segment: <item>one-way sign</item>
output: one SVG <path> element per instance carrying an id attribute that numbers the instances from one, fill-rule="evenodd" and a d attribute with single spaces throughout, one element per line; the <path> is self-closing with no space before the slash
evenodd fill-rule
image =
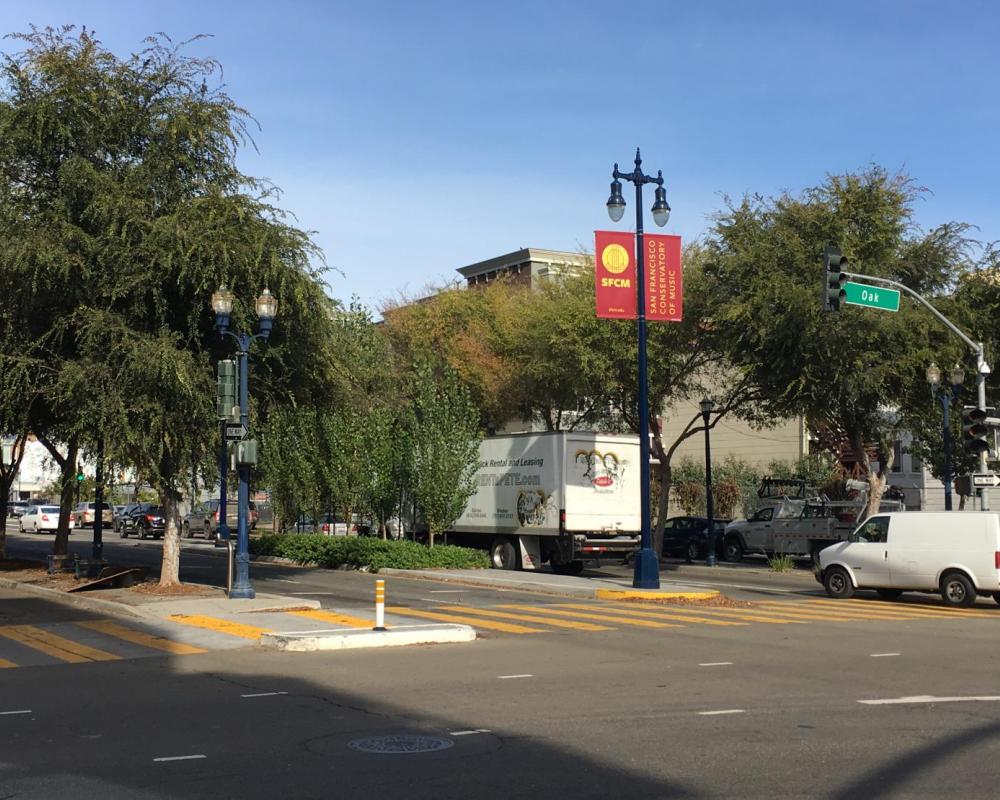
<path id="1" fill-rule="evenodd" d="M 241 423 L 226 423 L 225 428 L 225 437 L 227 441 L 242 441 L 247 437 L 248 429 L 245 424 Z"/>
<path id="2" fill-rule="evenodd" d="M 1000 478 L 996 474 L 988 473 L 972 474 L 972 486 L 979 488 L 993 488 L 1000 485 Z"/>

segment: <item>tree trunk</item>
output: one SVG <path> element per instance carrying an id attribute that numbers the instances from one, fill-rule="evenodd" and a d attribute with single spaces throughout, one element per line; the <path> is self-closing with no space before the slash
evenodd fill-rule
<path id="1" fill-rule="evenodd" d="M 434 548 L 434 540 L 435 534 L 433 529 L 429 525 L 428 530 L 428 542 L 429 548 Z"/>
<path id="2" fill-rule="evenodd" d="M 657 517 L 652 539 L 652 545 L 655 553 L 662 556 L 665 524 L 669 510 L 669 495 L 672 484 L 672 466 L 661 462 L 659 484 Z"/>
<path id="3" fill-rule="evenodd" d="M 79 452 L 78 440 L 74 439 L 69 442 L 67 454 L 64 458 L 60 455 L 56 460 L 60 467 L 60 513 L 57 532 L 53 545 L 53 555 L 68 555 L 68 540 L 70 528 L 71 513 L 73 504 L 77 469 L 77 460 Z M 51 454 L 55 455 L 59 451 L 54 451 L 54 447 L 43 440 L 44 444 Z"/>
<path id="4" fill-rule="evenodd" d="M 883 495 L 887 486 L 887 478 L 893 464 L 894 454 L 892 449 L 880 444 L 878 453 L 879 459 L 879 469 L 877 473 L 872 471 L 863 447 L 859 448 L 863 458 L 866 478 L 869 486 L 867 504 L 864 518 L 866 519 L 878 513 Z"/>
<path id="5" fill-rule="evenodd" d="M 966 495 L 959 495 L 959 504 L 958 511 L 964 511 L 966 502 Z"/>
<path id="6" fill-rule="evenodd" d="M 175 586 L 180 584 L 179 575 L 180 548 L 179 543 L 179 533 L 177 525 L 177 493 L 170 489 L 160 491 L 161 504 L 164 508 L 165 528 L 163 543 L 163 551 L 159 584 L 163 587 Z"/>

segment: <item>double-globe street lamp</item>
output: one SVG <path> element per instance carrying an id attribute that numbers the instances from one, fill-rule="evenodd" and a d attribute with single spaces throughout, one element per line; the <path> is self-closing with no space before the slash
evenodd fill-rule
<path id="1" fill-rule="evenodd" d="M 951 387 L 941 386 L 941 371 L 933 361 L 926 371 L 926 378 L 930 387 L 932 397 L 942 404 L 943 414 L 944 473 L 943 477 L 945 510 L 952 511 L 952 456 L 950 418 L 950 407 L 953 402 L 957 401 L 962 390 L 965 377 L 965 371 L 956 363 L 952 370 L 950 377 Z"/>
<path id="2" fill-rule="evenodd" d="M 698 404 L 702 416 L 705 432 L 705 470 L 706 492 L 707 542 L 708 551 L 705 565 L 714 567 L 717 563 L 716 554 L 716 538 L 714 516 L 714 501 L 713 494 L 710 437 L 710 416 L 714 408 L 714 401 L 707 396 Z"/>
<path id="3" fill-rule="evenodd" d="M 640 431 L 641 547 L 634 562 L 633 588 L 659 589 L 659 555 L 653 551 L 650 524 L 650 455 L 645 300 L 645 254 L 643 240 L 642 201 L 642 185 L 656 183 L 655 198 L 651 211 L 655 224 L 661 227 L 667 223 L 671 210 L 666 200 L 661 170 L 655 179 L 642 173 L 640 153 L 637 147 L 634 172 L 623 173 L 614 165 L 610 196 L 607 202 L 607 210 L 612 221 L 617 222 L 623 218 L 626 204 L 622 194 L 621 179 L 634 183 L 636 194 L 636 242 L 638 295 L 637 301 L 638 353 L 638 411 Z"/>
<path id="4" fill-rule="evenodd" d="M 233 306 L 233 293 L 223 285 L 212 295 L 211 304 L 216 316 L 215 324 L 220 336 L 229 336 L 235 340 L 238 348 L 239 398 L 240 421 L 244 429 L 248 429 L 248 356 L 250 347 L 255 339 L 265 340 L 269 337 L 277 310 L 277 301 L 266 287 L 256 301 L 256 310 L 259 322 L 259 334 L 229 332 L 230 317 Z M 235 560 L 235 575 L 229 597 L 233 599 L 251 599 L 256 596 L 249 579 L 249 528 L 248 524 L 249 488 L 249 464 L 239 463 L 237 546 Z M 223 466 L 220 504 L 220 527 L 225 524 L 226 514 L 225 498 L 226 492 L 225 472 L 229 464 L 219 465 Z M 223 449 L 227 445 L 224 438 Z"/>

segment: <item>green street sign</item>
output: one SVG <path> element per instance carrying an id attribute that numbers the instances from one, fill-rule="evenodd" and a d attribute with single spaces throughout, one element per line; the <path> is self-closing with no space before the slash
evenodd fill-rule
<path id="1" fill-rule="evenodd" d="M 866 284 L 849 281 L 844 284 L 844 295 L 842 302 L 849 304 L 874 308 L 897 312 L 900 304 L 900 291 L 892 289 L 871 286 Z"/>

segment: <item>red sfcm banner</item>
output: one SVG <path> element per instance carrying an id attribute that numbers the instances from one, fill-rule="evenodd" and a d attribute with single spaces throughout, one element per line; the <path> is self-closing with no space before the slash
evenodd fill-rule
<path id="1" fill-rule="evenodd" d="M 646 319 L 652 321 L 681 321 L 683 308 L 683 288 L 681 250 L 681 237 L 672 235 L 644 234 L 646 285 Z"/>
<path id="2" fill-rule="evenodd" d="M 600 318 L 621 319 L 635 319 L 637 315 L 637 295 L 634 234 L 627 232 L 595 231 L 595 284 L 596 316 Z"/>

